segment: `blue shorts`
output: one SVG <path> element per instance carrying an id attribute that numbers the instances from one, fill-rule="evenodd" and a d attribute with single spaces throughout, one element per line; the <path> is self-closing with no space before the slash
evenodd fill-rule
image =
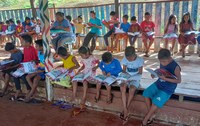
<path id="1" fill-rule="evenodd" d="M 41 80 L 45 80 L 45 72 L 40 73 L 36 74 L 41 77 Z M 38 70 L 46 70 L 44 68 L 38 67 Z"/>
<path id="2" fill-rule="evenodd" d="M 160 108 L 162 108 L 165 103 L 170 99 L 171 95 L 166 93 L 163 91 L 157 88 L 156 84 L 155 83 L 151 85 L 146 89 L 144 90 L 143 95 L 144 97 L 149 98 L 151 99 L 153 104 Z"/>

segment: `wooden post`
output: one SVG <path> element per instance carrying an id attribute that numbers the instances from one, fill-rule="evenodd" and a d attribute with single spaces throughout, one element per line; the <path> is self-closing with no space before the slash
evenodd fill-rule
<path id="1" fill-rule="evenodd" d="M 32 12 L 33 17 L 36 18 L 37 16 L 36 8 L 34 6 L 34 1 L 36 0 L 30 0 L 30 1 Z"/>
<path id="2" fill-rule="evenodd" d="M 115 11 L 118 18 L 120 17 L 120 3 L 119 5 L 120 0 L 115 0 Z"/>

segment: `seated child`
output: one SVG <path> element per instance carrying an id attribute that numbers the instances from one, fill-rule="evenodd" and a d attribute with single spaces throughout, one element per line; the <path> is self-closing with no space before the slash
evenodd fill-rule
<path id="1" fill-rule="evenodd" d="M 20 20 L 17 20 L 16 24 L 17 22 L 16 30 L 16 34 L 15 35 L 18 39 L 19 37 L 19 39 L 21 43 L 22 46 L 22 40 L 20 34 L 21 33 L 23 32 L 23 27 Z"/>
<path id="2" fill-rule="evenodd" d="M 168 34 L 173 33 L 177 34 L 178 30 L 178 24 L 176 20 L 177 20 L 176 16 L 172 14 L 173 15 L 170 15 L 168 22 L 165 28 L 164 34 Z M 172 47 L 170 49 L 171 52 L 173 52 L 176 40 L 176 38 L 166 38 L 165 41 L 165 48 L 168 49 L 168 41 L 172 41 Z"/>
<path id="3" fill-rule="evenodd" d="M 45 78 L 45 69 L 44 62 L 45 62 L 43 50 L 43 45 L 42 40 L 39 40 L 35 41 L 37 51 L 38 51 L 39 64 L 38 65 L 37 71 L 31 74 L 28 74 L 26 77 L 26 79 L 31 88 L 31 90 L 26 97 L 25 102 L 29 102 L 31 99 L 31 98 L 34 94 L 37 88 L 38 84 L 40 80 L 44 80 Z"/>
<path id="4" fill-rule="evenodd" d="M 85 28 L 86 26 L 83 22 L 82 16 L 80 15 L 79 14 L 78 18 L 73 20 L 74 25 L 76 30 L 76 34 L 78 45 L 77 45 L 79 49 L 80 45 L 80 34 L 85 33 Z"/>
<path id="5" fill-rule="evenodd" d="M 142 75 L 144 62 L 143 58 L 137 56 L 137 54 L 135 52 L 135 48 L 131 46 L 130 46 L 125 49 L 125 56 L 122 60 L 121 63 L 123 66 L 123 70 L 122 72 L 127 74 L 131 76 L 131 77 L 134 76 L 136 77 L 135 80 L 130 81 L 126 82 L 122 82 L 120 87 L 122 95 L 123 108 L 123 112 L 121 113 L 120 117 L 124 122 L 128 121 L 129 115 L 128 115 L 129 113 L 130 105 L 134 96 L 136 90 L 139 86 L 140 84 L 140 80 Z M 129 87 L 129 94 L 127 99 L 126 92 L 127 87 Z"/>
<path id="6" fill-rule="evenodd" d="M 129 29 L 129 32 L 133 32 L 131 33 L 137 32 L 141 32 L 141 28 L 139 22 L 138 24 L 137 19 L 134 15 L 132 18 L 131 16 L 131 23 L 132 23 Z M 138 37 L 138 35 L 134 36 L 130 35 L 128 35 L 129 37 L 129 41 L 131 46 L 134 46 L 134 44 Z"/>
<path id="7" fill-rule="evenodd" d="M 66 18 L 69 22 L 70 23 L 72 28 L 72 31 L 75 35 L 76 30 L 74 24 L 71 22 L 72 18 L 69 14 L 67 17 L 66 15 Z"/>
<path id="8" fill-rule="evenodd" d="M 25 44 L 24 45 L 23 54 L 24 58 L 23 56 L 23 62 L 31 62 L 38 61 L 38 54 L 36 50 L 32 45 L 32 38 L 31 36 L 27 34 L 28 35 L 23 35 L 22 38 L 23 39 Z M 20 77 L 16 77 L 12 78 L 14 79 L 14 81 L 16 88 L 16 92 L 14 96 L 13 98 L 12 96 L 12 100 L 17 100 L 19 95 L 21 91 L 20 79 L 23 80 L 24 84 L 25 83 L 27 89 L 27 93 L 28 95 L 31 90 L 31 88 L 26 79 L 27 74 L 24 75 Z"/>
<path id="9" fill-rule="evenodd" d="M 109 30 L 104 36 L 104 40 L 107 47 L 107 51 L 111 50 L 109 48 L 108 37 L 109 37 L 113 34 L 115 33 L 115 27 L 118 27 L 119 23 L 118 19 L 115 12 L 113 11 L 111 11 L 110 14 L 110 20 L 108 22 L 104 21 L 102 22 Z"/>
<path id="10" fill-rule="evenodd" d="M 110 52 L 105 52 L 102 56 L 102 60 L 99 65 L 99 66 L 101 70 L 103 75 L 106 76 L 112 76 L 110 75 L 117 77 L 120 72 L 122 72 L 122 70 L 119 60 L 118 61 L 115 57 L 114 59 L 112 55 Z M 111 86 L 110 86 L 106 84 L 105 84 L 107 91 L 107 103 L 110 104 L 112 103 L 113 98 L 113 94 L 111 94 Z M 95 99 L 95 100 L 97 103 L 100 99 L 100 92 L 102 84 L 103 83 L 97 83 L 96 87 L 97 93 Z"/>
<path id="11" fill-rule="evenodd" d="M 119 52 L 119 41 L 120 39 L 124 39 L 125 43 L 124 41 L 125 45 L 124 47 L 128 46 L 127 45 L 128 36 L 129 35 L 125 34 L 129 31 L 130 25 L 128 22 L 128 15 L 124 15 L 123 18 L 123 23 L 121 23 L 120 28 L 121 29 L 126 33 L 118 33 L 116 35 L 116 39 L 115 46 L 117 46 L 117 52 Z"/>
<path id="12" fill-rule="evenodd" d="M 145 55 L 143 56 L 148 57 L 149 57 L 149 54 L 150 48 L 154 41 L 154 35 L 149 35 L 146 33 L 150 32 L 154 32 L 155 25 L 151 20 L 150 22 L 151 16 L 152 15 L 148 12 L 146 12 L 145 15 L 145 20 L 141 23 L 140 27 L 141 25 L 142 33 L 142 38 L 145 48 Z M 147 40 L 149 39 L 150 40 L 149 44 L 147 44 Z"/>
<path id="13" fill-rule="evenodd" d="M 58 67 L 62 67 L 68 70 L 70 74 L 70 76 L 71 78 L 75 76 L 75 70 L 79 68 L 80 66 L 75 56 L 72 55 L 68 53 L 66 48 L 61 46 L 61 47 L 58 48 L 58 52 L 57 52 L 63 63 L 63 64 L 62 66 L 58 66 Z"/>
<path id="14" fill-rule="evenodd" d="M 158 54 L 158 58 L 160 62 L 160 68 L 166 70 L 175 76 L 177 77 L 173 79 L 172 78 L 168 78 L 164 75 L 160 75 L 158 80 L 152 84 L 146 89 L 144 90 L 143 95 L 145 98 L 145 104 L 146 102 L 148 112 L 142 122 L 142 124 L 143 126 L 151 124 L 153 121 L 153 115 L 156 111 L 158 108 L 162 108 L 165 103 L 169 100 L 171 96 L 174 92 L 176 88 L 178 83 L 181 83 L 181 69 L 174 59 L 172 59 L 170 51 L 167 49 L 161 49 Z M 152 77 L 154 77 L 153 74 Z"/>
<path id="15" fill-rule="evenodd" d="M 91 73 L 90 77 L 83 81 L 83 96 L 81 102 L 81 110 L 83 110 L 87 107 L 85 106 L 87 91 L 88 87 L 88 83 L 92 81 L 96 74 L 96 70 L 98 67 L 99 61 L 95 56 L 90 53 L 90 49 L 88 47 L 82 46 L 81 46 L 78 51 L 81 57 L 81 63 L 82 65 L 80 69 L 78 70 L 77 75 L 81 73 L 86 74 L 90 72 L 91 72 Z M 77 92 L 77 83 L 78 83 L 77 81 L 73 81 L 73 97 L 72 95 L 73 100 L 75 100 Z"/>
<path id="16" fill-rule="evenodd" d="M 22 52 L 18 49 L 16 49 L 15 45 L 12 43 L 6 43 L 5 47 L 5 51 L 9 51 L 7 52 L 11 53 L 11 55 L 9 59 L 10 60 L 14 60 L 14 62 L 5 69 L 4 70 L 0 72 L 1 78 L 4 82 L 5 84 L 3 88 L 2 93 L 0 95 L 1 97 L 5 95 L 5 91 L 6 92 L 9 85 L 11 74 L 12 72 L 16 71 L 19 65 L 22 61 L 23 60 L 23 56 Z"/>

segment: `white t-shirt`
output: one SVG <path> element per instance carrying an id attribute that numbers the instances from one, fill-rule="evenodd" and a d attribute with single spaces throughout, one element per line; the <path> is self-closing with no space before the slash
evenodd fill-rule
<path id="1" fill-rule="evenodd" d="M 126 59 L 126 57 L 123 58 L 121 62 L 121 64 L 127 66 L 126 72 L 130 74 L 132 76 L 137 74 L 139 70 L 139 68 L 143 66 L 144 65 L 144 61 L 143 58 L 137 56 L 137 58 L 133 61 L 131 61 L 131 62 Z"/>

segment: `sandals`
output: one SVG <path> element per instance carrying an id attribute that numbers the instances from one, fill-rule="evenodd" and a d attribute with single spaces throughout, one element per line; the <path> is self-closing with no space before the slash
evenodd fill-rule
<path id="1" fill-rule="evenodd" d="M 99 97 L 97 99 L 96 95 L 94 98 L 96 103 L 100 100 L 101 92 L 99 92 Z"/>
<path id="2" fill-rule="evenodd" d="M 147 121 L 147 125 L 151 125 L 155 120 L 154 118 L 152 119 Z"/>
<path id="3" fill-rule="evenodd" d="M 120 113 L 120 116 L 119 116 L 122 121 L 124 118 L 124 114 L 122 113 Z"/>
<path id="4" fill-rule="evenodd" d="M 129 115 L 122 119 L 123 121 L 123 125 L 125 125 L 128 121 L 130 119 L 130 115 Z"/>
<path id="5" fill-rule="evenodd" d="M 65 103 L 59 107 L 61 108 L 59 109 L 66 110 L 70 109 L 74 107 L 74 105 L 71 105 L 67 103 Z"/>
<path id="6" fill-rule="evenodd" d="M 81 103 L 80 108 L 74 108 L 74 111 L 73 109 L 72 114 L 74 117 L 78 115 L 82 112 L 85 112 L 86 110 L 86 105 L 82 104 Z"/>
<path id="7" fill-rule="evenodd" d="M 64 104 L 66 102 L 64 101 L 57 101 L 53 103 L 52 106 L 60 106 Z"/>
<path id="8" fill-rule="evenodd" d="M 113 99 L 114 95 L 112 93 L 111 96 L 107 101 L 107 104 L 111 104 L 113 101 Z"/>

